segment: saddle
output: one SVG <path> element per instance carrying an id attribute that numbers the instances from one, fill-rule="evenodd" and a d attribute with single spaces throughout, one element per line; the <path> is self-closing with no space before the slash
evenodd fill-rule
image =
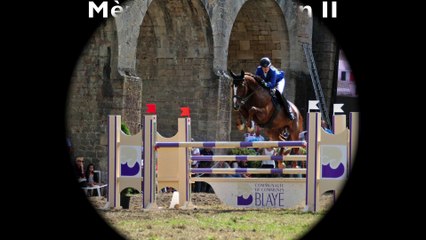
<path id="1" fill-rule="evenodd" d="M 283 107 L 285 107 L 288 105 L 283 101 L 286 101 L 282 95 L 279 92 L 276 88 L 270 89 L 267 88 L 262 85 L 260 85 L 264 88 L 269 90 L 269 93 L 272 99 L 272 101 L 274 105 L 275 108 L 277 104 Z"/>

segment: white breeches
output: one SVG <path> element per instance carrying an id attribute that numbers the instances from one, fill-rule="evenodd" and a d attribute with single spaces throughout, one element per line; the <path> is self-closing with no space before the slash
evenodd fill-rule
<path id="1" fill-rule="evenodd" d="M 279 82 L 278 81 L 277 87 L 276 87 L 278 91 L 282 94 L 284 90 L 285 84 L 285 78 L 283 79 Z"/>

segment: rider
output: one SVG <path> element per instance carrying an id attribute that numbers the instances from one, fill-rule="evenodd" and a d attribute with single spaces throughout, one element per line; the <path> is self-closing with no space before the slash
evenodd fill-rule
<path id="1" fill-rule="evenodd" d="M 261 84 L 265 87 L 269 88 L 271 90 L 275 88 L 279 91 L 280 94 L 278 94 L 281 98 L 282 101 L 284 105 L 284 110 L 291 120 L 294 120 L 294 116 L 292 112 L 290 111 L 290 107 L 287 101 L 284 97 L 283 94 L 285 85 L 284 72 L 284 71 L 279 70 L 273 66 L 271 65 L 271 61 L 268 57 L 263 57 L 260 61 L 260 66 L 257 67 L 256 72 L 255 74 L 261 77 L 263 80 Z"/>

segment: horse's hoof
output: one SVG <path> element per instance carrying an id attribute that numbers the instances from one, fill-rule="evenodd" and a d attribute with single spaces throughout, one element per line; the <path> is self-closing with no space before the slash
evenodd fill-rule
<path id="1" fill-rule="evenodd" d="M 247 127 L 247 131 L 250 133 L 253 133 L 255 129 L 254 127 Z"/>

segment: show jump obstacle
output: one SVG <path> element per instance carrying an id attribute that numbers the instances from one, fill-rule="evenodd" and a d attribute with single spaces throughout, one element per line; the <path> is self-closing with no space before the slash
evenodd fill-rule
<path id="1" fill-rule="evenodd" d="M 319 112 L 308 112 L 306 141 L 217 142 L 191 142 L 191 121 L 189 115 L 189 109 L 183 108 L 181 116 L 178 120 L 178 131 L 175 136 L 168 138 L 161 136 L 157 131 L 157 119 L 155 105 L 148 105 L 148 110 L 145 116 L 142 131 L 130 137 L 121 131 L 121 116 L 109 116 L 109 156 L 108 175 L 109 185 L 108 202 L 111 207 L 120 207 L 120 192 L 126 188 L 131 187 L 141 192 L 143 196 L 142 208 L 149 209 L 156 208 L 156 192 L 165 187 L 173 187 L 179 191 L 179 207 L 184 208 L 191 207 L 191 183 L 202 181 L 209 183 L 220 200 L 227 205 L 244 208 L 293 208 L 304 202 L 305 210 L 316 212 L 319 208 L 319 196 L 328 191 L 333 191 L 337 197 L 348 176 L 352 165 L 356 148 L 358 129 L 358 113 L 350 113 L 349 130 L 346 126 L 346 115 L 333 115 L 333 134 L 326 133 L 321 127 L 321 116 Z M 296 148 L 304 146 L 308 149 L 306 155 L 269 156 L 261 155 L 249 156 L 239 155 L 191 156 L 191 148 L 253 148 L 276 147 Z M 191 161 L 259 161 L 261 160 L 306 161 L 306 168 L 264 169 L 260 168 L 191 168 Z M 233 177 L 196 177 L 192 174 L 244 174 L 242 173 L 265 174 L 282 174 L 299 175 L 303 174 L 306 178 L 281 178 L 267 178 L 255 177 L 251 178 Z M 334 104 L 339 108 L 341 104 Z"/>

